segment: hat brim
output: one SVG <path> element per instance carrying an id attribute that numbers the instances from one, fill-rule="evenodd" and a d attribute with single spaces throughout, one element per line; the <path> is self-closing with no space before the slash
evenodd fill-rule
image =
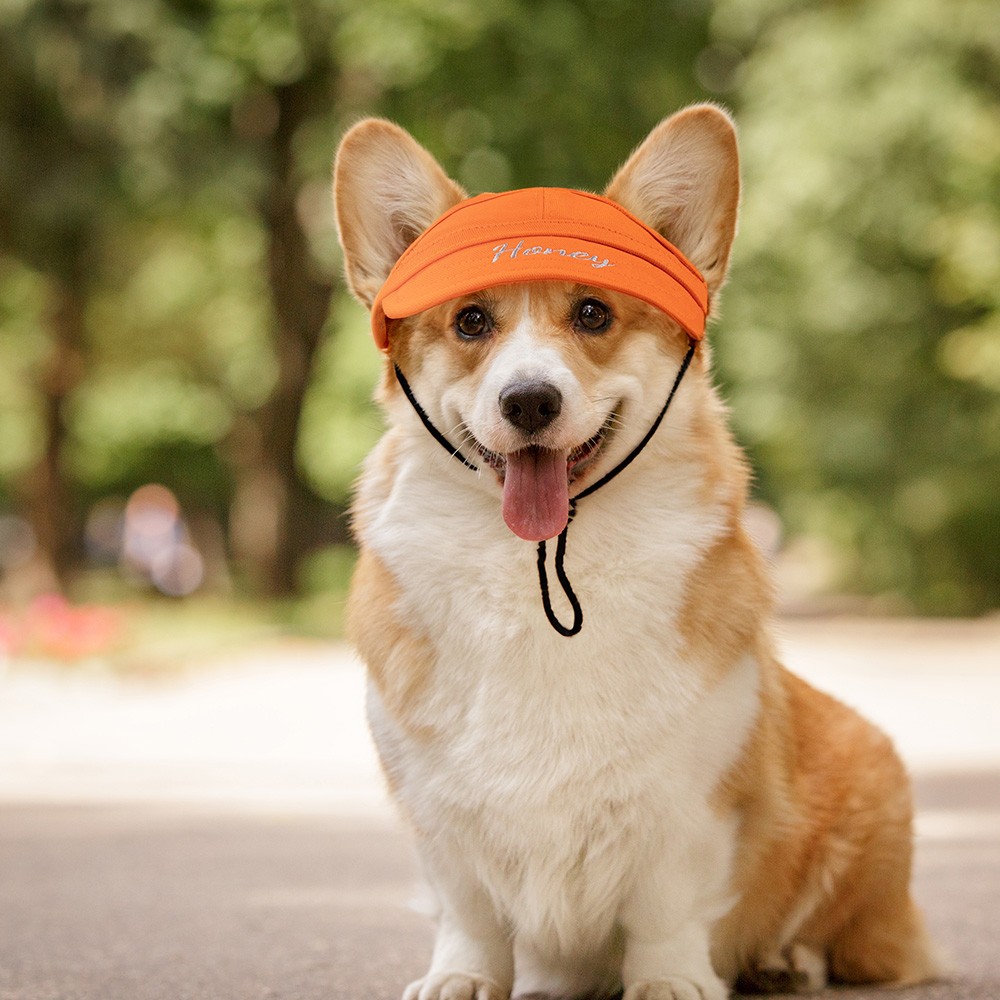
<path id="1" fill-rule="evenodd" d="M 565 281 L 617 291 L 649 303 L 678 323 L 692 339 L 699 340 L 705 336 L 705 308 L 685 284 L 642 256 L 586 239 L 539 236 L 497 241 L 495 237 L 485 242 L 457 248 L 428 262 L 394 289 L 384 285 L 372 307 L 372 332 L 381 350 L 388 348 L 387 320 L 409 317 L 450 300 L 500 285 L 548 280 Z"/>

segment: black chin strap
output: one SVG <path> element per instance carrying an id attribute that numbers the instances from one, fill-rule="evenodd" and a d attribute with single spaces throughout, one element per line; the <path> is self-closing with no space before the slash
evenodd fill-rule
<path id="1" fill-rule="evenodd" d="M 573 637 L 581 631 L 583 620 L 582 608 L 565 571 L 564 563 L 569 527 L 575 516 L 578 502 L 607 484 L 635 460 L 653 437 L 666 415 L 694 355 L 696 342 L 692 339 L 663 407 L 640 442 L 612 469 L 597 481 L 570 499 L 567 524 L 557 538 L 555 569 L 557 579 L 573 611 L 573 620 L 570 626 L 564 625 L 556 616 L 551 603 L 548 585 L 546 541 L 538 542 L 537 568 L 543 606 L 547 619 L 555 631 L 566 637 Z M 479 472 L 479 468 L 454 447 L 433 423 L 418 401 L 399 367 L 394 365 L 395 375 L 407 399 L 432 437 L 455 459 L 471 470 Z"/>

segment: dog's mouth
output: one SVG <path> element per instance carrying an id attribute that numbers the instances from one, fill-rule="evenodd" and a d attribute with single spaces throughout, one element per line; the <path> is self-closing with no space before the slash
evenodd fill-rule
<path id="1" fill-rule="evenodd" d="M 615 407 L 599 430 L 590 438 L 568 451 L 545 448 L 535 445 L 503 454 L 490 450 L 472 437 L 477 452 L 496 474 L 503 488 L 503 516 L 508 527 L 521 538 L 533 541 L 539 541 L 554 537 L 565 528 L 569 517 L 569 488 L 587 473 L 605 449 L 617 423 L 619 407 Z"/>
<path id="2" fill-rule="evenodd" d="M 583 475 L 588 467 L 594 463 L 605 446 L 612 433 L 617 416 L 617 410 L 611 413 L 605 423 L 596 434 L 567 453 L 553 452 L 559 454 L 566 454 L 566 467 L 569 485 L 573 483 Z M 502 485 L 504 480 L 509 456 L 488 449 L 470 434 L 475 449 L 482 458 L 495 472 Z M 538 446 L 530 446 L 522 451 L 552 451 Z"/>

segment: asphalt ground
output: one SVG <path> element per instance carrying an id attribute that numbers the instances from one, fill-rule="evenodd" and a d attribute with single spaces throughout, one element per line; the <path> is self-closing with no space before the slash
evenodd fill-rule
<path id="1" fill-rule="evenodd" d="M 92 667 L 71 673 L 38 665 L 13 665 L 0 678 L 0 1000 L 397 1000 L 404 984 L 423 973 L 431 947 L 431 927 L 409 904 L 416 884 L 409 840 L 386 804 L 362 721 L 362 672 L 342 647 L 276 645 L 236 655 L 153 683 L 121 680 Z M 800 672 L 862 708 L 894 736 L 914 771 L 918 810 L 915 890 L 933 932 L 952 960 L 954 972 L 947 981 L 903 991 L 829 990 L 821 996 L 846 1000 L 889 997 L 905 1000 L 1000 1000 L 1000 625 L 996 619 L 973 623 L 785 622 L 786 657 Z"/>

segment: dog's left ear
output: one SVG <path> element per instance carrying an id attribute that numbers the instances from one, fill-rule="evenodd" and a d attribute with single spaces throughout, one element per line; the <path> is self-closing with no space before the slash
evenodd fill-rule
<path id="1" fill-rule="evenodd" d="M 739 171 L 735 128 L 729 116 L 714 105 L 694 105 L 662 121 L 639 146 L 609 184 L 604 193 L 660 233 L 683 252 L 705 277 L 712 298 L 724 283 L 737 220 L 739 193 Z"/>

